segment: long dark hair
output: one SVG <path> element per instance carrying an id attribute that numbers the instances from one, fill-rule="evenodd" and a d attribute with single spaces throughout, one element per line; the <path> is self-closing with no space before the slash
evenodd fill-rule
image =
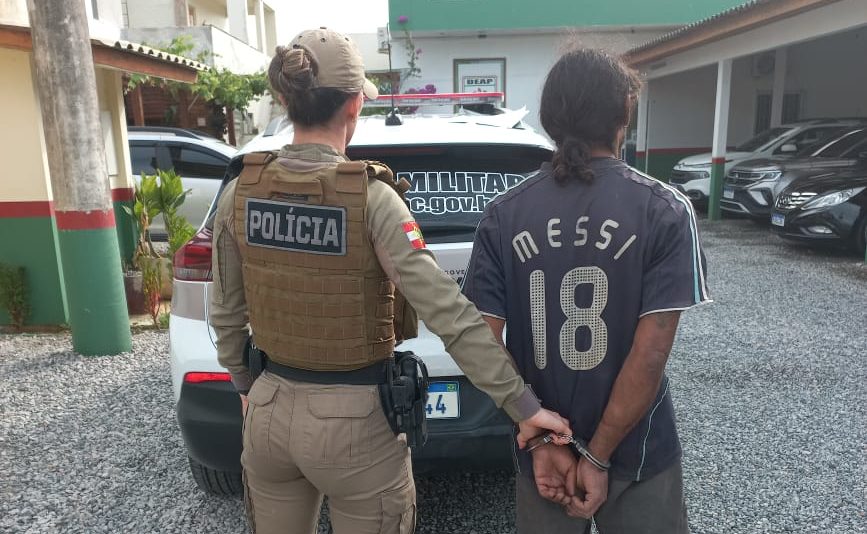
<path id="1" fill-rule="evenodd" d="M 542 126 L 558 147 L 552 159 L 554 177 L 561 182 L 575 179 L 588 183 L 593 181 L 593 173 L 589 166 L 590 152 L 593 147 L 615 147 L 619 130 L 629 124 L 632 108 L 637 98 L 641 83 L 637 73 L 620 59 L 601 50 L 588 48 L 573 48 L 562 55 L 547 75 L 541 98 L 540 117 Z"/>
<path id="2" fill-rule="evenodd" d="M 269 66 L 268 75 L 272 89 L 283 97 L 289 117 L 293 123 L 309 127 L 323 124 L 329 121 L 337 111 L 352 95 L 338 89 L 317 87 L 317 78 L 318 66 L 314 58 L 303 48 L 278 46 Z"/>

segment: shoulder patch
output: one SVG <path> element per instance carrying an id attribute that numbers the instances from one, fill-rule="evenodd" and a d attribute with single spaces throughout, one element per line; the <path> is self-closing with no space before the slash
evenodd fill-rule
<path id="1" fill-rule="evenodd" d="M 402 227 L 413 249 L 426 249 L 426 244 L 418 224 L 416 221 L 404 222 Z"/>
<path id="2" fill-rule="evenodd" d="M 247 198 L 245 204 L 245 239 L 247 244 L 251 246 L 322 255 L 346 255 L 346 209 L 341 207 L 328 207 L 252 198 Z"/>

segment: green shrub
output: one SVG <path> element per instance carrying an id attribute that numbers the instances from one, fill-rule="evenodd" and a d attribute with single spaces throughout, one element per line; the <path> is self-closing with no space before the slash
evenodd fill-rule
<path id="1" fill-rule="evenodd" d="M 26 276 L 24 267 L 13 266 L 0 263 L 0 307 L 6 310 L 10 317 L 12 325 L 18 330 L 21 330 L 30 313 L 30 307 L 27 288 Z"/>

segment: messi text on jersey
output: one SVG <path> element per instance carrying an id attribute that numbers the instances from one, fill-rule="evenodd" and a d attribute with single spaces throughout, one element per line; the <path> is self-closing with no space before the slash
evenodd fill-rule
<path id="1" fill-rule="evenodd" d="M 576 223 L 567 225 L 559 218 L 550 218 L 545 226 L 547 230 L 543 240 L 537 240 L 529 231 L 525 230 L 518 233 L 512 238 L 512 246 L 519 260 L 523 263 L 541 253 L 538 243 L 546 244 L 552 248 L 560 248 L 564 246 L 572 246 L 576 247 L 593 246 L 600 250 L 608 250 L 612 243 L 620 223 L 612 219 L 605 219 L 591 237 L 590 229 L 594 227 L 588 216 L 577 217 Z M 637 238 L 637 234 L 631 234 L 622 241 L 618 240 L 621 244 L 613 253 L 613 259 L 616 261 L 625 254 Z M 569 232 L 566 228 L 574 228 L 574 232 Z M 572 238 L 567 234 L 572 233 Z"/>

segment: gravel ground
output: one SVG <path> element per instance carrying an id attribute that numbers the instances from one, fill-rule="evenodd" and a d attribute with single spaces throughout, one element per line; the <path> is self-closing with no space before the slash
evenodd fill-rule
<path id="1" fill-rule="evenodd" d="M 867 532 L 867 308 L 867 271 L 855 256 L 786 247 L 764 229 L 747 221 L 729 221 L 703 229 L 715 304 L 686 313 L 669 367 L 685 453 L 686 494 L 694 533 Z M 0 532 L 45 533 L 189 532 L 245 533 L 240 500 L 207 496 L 194 489 L 175 419 L 169 379 L 167 333 L 141 332 L 134 337 L 134 354 L 103 358 L 86 358 L 72 354 L 68 335 L 0 335 Z M 508 472 L 446 474 L 419 478 L 419 533 L 514 533 L 513 479 Z"/>

